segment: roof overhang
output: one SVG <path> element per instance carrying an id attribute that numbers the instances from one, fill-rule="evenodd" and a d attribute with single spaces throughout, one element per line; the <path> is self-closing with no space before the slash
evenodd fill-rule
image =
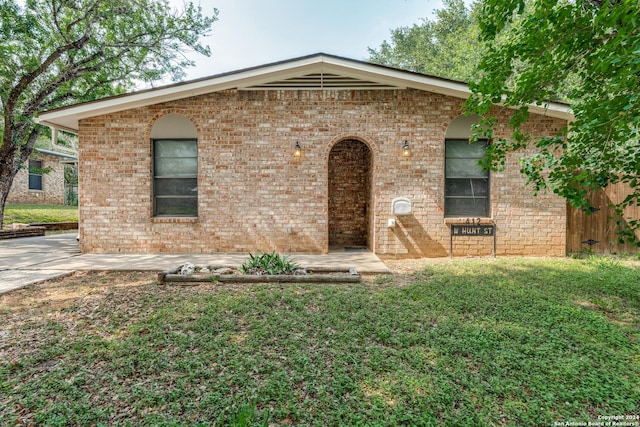
<path id="1" fill-rule="evenodd" d="M 232 89 L 249 90 L 387 90 L 411 88 L 466 99 L 471 93 L 466 83 L 439 78 L 365 62 L 324 54 L 317 54 L 286 61 L 279 62 L 172 85 L 145 90 L 80 104 L 40 113 L 38 120 L 41 124 L 77 134 L 80 120 L 102 115 Z M 573 119 L 568 105 L 550 103 L 540 106 L 531 106 L 530 110 L 536 113 L 567 120 Z"/>
<path id="2" fill-rule="evenodd" d="M 33 150 L 41 154 L 60 158 L 62 163 L 66 162 L 70 162 L 72 163 L 77 162 L 77 157 L 69 154 L 57 152 L 49 150 L 38 148 L 36 148 Z"/>

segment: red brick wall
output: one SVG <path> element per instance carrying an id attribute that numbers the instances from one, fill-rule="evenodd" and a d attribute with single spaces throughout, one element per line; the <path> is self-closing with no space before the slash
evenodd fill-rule
<path id="1" fill-rule="evenodd" d="M 449 230 L 444 217 L 444 137 L 448 124 L 459 115 L 463 100 L 415 90 L 361 91 L 237 91 L 233 90 L 82 120 L 80 126 L 80 214 L 81 249 L 86 252 L 228 252 L 267 251 L 323 253 L 329 248 L 329 161 L 332 148 L 342 140 L 362 140 L 371 152 L 371 171 L 368 245 L 377 253 L 400 257 L 448 256 Z M 491 174 L 492 217 L 498 224 L 498 254 L 565 255 L 566 203 L 555 195 L 543 194 L 533 198 L 518 171 L 518 156 L 512 156 L 505 171 Z M 187 116 L 198 130 L 199 164 L 199 218 L 152 218 L 152 192 L 150 132 L 155 120 L 170 112 Z M 493 240 L 487 238 L 455 239 L 455 255 L 490 255 Z M 396 228 L 387 228 L 392 198 L 404 196 L 413 200 L 413 214 L 398 218 Z M 560 120 L 533 115 L 531 126 L 540 134 L 553 133 L 566 124 Z M 506 136 L 508 112 L 503 112 L 496 134 Z M 412 155 L 403 158 L 401 147 L 404 139 L 410 142 Z M 304 152 L 300 159 L 292 156 L 295 142 L 299 140 Z"/>
<path id="2" fill-rule="evenodd" d="M 370 189 L 371 161 L 370 150 L 365 143 L 350 139 L 341 141 L 335 144 L 330 153 L 328 163 L 328 199 L 329 221 L 329 246 L 353 246 L 368 247 L 368 213 L 371 193 Z"/>

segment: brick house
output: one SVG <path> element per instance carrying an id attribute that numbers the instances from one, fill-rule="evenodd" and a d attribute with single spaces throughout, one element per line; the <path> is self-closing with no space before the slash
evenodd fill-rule
<path id="1" fill-rule="evenodd" d="M 495 225 L 497 255 L 566 255 L 566 201 L 550 193 L 534 197 L 519 172 L 518 157 L 512 155 L 503 172 L 485 172 L 476 164 L 488 142 L 467 143 L 474 118 L 461 115 L 461 106 L 470 93 L 466 84 L 324 54 L 319 54 L 67 107 L 40 114 L 40 123 L 79 134 L 80 218 L 81 250 L 85 252 L 124 252 L 131 253 L 178 252 L 209 253 L 270 251 L 316 253 L 363 247 L 381 255 L 397 257 L 447 257 L 452 243 L 454 256 L 492 254 L 493 239 L 482 236 L 450 237 L 450 225 L 469 222 Z M 532 108 L 528 127 L 535 135 L 552 135 L 561 131 L 572 117 L 566 105 L 552 104 Z M 511 111 L 495 107 L 499 120 L 494 134 L 507 137 Z"/>
<path id="2" fill-rule="evenodd" d="M 31 156 L 25 168 L 18 171 L 11 188 L 8 198 L 6 203 L 28 204 L 64 205 L 66 200 L 65 195 L 65 184 L 64 173 L 65 165 L 75 165 L 78 159 L 74 156 L 53 151 L 36 148 Z"/>

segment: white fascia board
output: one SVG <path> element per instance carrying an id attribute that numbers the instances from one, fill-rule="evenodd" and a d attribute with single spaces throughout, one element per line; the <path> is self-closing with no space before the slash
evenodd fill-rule
<path id="1" fill-rule="evenodd" d="M 240 89 L 271 82 L 275 80 L 284 80 L 306 74 L 322 72 L 339 74 L 350 77 L 369 80 L 402 89 L 411 88 L 466 99 L 471 93 L 466 83 L 428 77 L 419 74 L 341 58 L 320 54 L 317 55 L 221 75 L 195 81 L 132 93 L 42 113 L 38 116 L 41 124 L 73 133 L 78 133 L 79 120 L 87 118 L 201 95 L 236 88 Z M 549 103 L 546 107 L 530 106 L 530 110 L 538 114 L 569 120 L 573 117 L 567 105 Z"/>
<path id="2" fill-rule="evenodd" d="M 349 70 L 353 70 L 350 76 L 358 78 L 367 78 L 378 82 L 403 88 L 407 87 L 463 99 L 467 99 L 472 93 L 467 84 L 445 79 L 439 79 L 413 73 L 387 68 L 379 68 L 373 65 L 359 63 L 355 64 L 336 58 L 330 57 L 325 62 L 323 69 L 349 75 Z M 534 113 L 570 121 L 574 118 L 569 105 L 549 102 L 542 105 L 529 104 L 529 110 Z M 332 69 L 332 64 L 341 68 Z"/>
<path id="3" fill-rule="evenodd" d="M 50 128 L 60 130 L 76 135 L 78 134 L 78 120 L 74 117 L 62 117 L 57 119 L 53 119 L 56 121 L 42 120 L 43 113 L 41 116 L 35 119 L 35 122 L 42 125 L 50 127 Z"/>
<path id="4" fill-rule="evenodd" d="M 324 60 L 323 68 L 328 71 L 333 71 L 359 78 L 364 78 L 384 84 L 396 86 L 400 88 L 412 88 L 466 99 L 471 93 L 465 83 L 443 79 L 433 78 L 415 73 L 395 69 L 366 63 L 355 63 L 338 58 L 330 57 Z"/>
<path id="5" fill-rule="evenodd" d="M 308 69 L 310 73 L 317 67 L 318 57 L 293 62 L 273 65 L 196 81 L 189 83 L 175 85 L 142 91 L 61 109 L 48 112 L 41 113 L 38 119 L 41 124 L 77 134 L 80 120 L 86 118 L 167 102 L 239 87 L 245 87 L 279 78 L 288 78 L 298 75 Z"/>
<path id="6" fill-rule="evenodd" d="M 530 112 L 550 117 L 562 119 L 567 121 L 571 121 L 576 120 L 569 105 L 554 103 L 547 103 L 542 105 L 529 105 L 528 107 Z"/>

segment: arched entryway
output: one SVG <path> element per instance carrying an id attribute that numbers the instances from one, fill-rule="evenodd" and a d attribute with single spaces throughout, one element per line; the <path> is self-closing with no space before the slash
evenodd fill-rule
<path id="1" fill-rule="evenodd" d="M 336 143 L 329 153 L 328 168 L 328 189 L 329 203 L 328 207 L 329 219 L 329 246 L 331 250 L 343 248 L 349 249 L 356 248 L 371 248 L 371 225 L 373 221 L 373 212 L 371 208 L 372 158 L 371 149 L 364 142 L 354 139 L 345 139 Z"/>

